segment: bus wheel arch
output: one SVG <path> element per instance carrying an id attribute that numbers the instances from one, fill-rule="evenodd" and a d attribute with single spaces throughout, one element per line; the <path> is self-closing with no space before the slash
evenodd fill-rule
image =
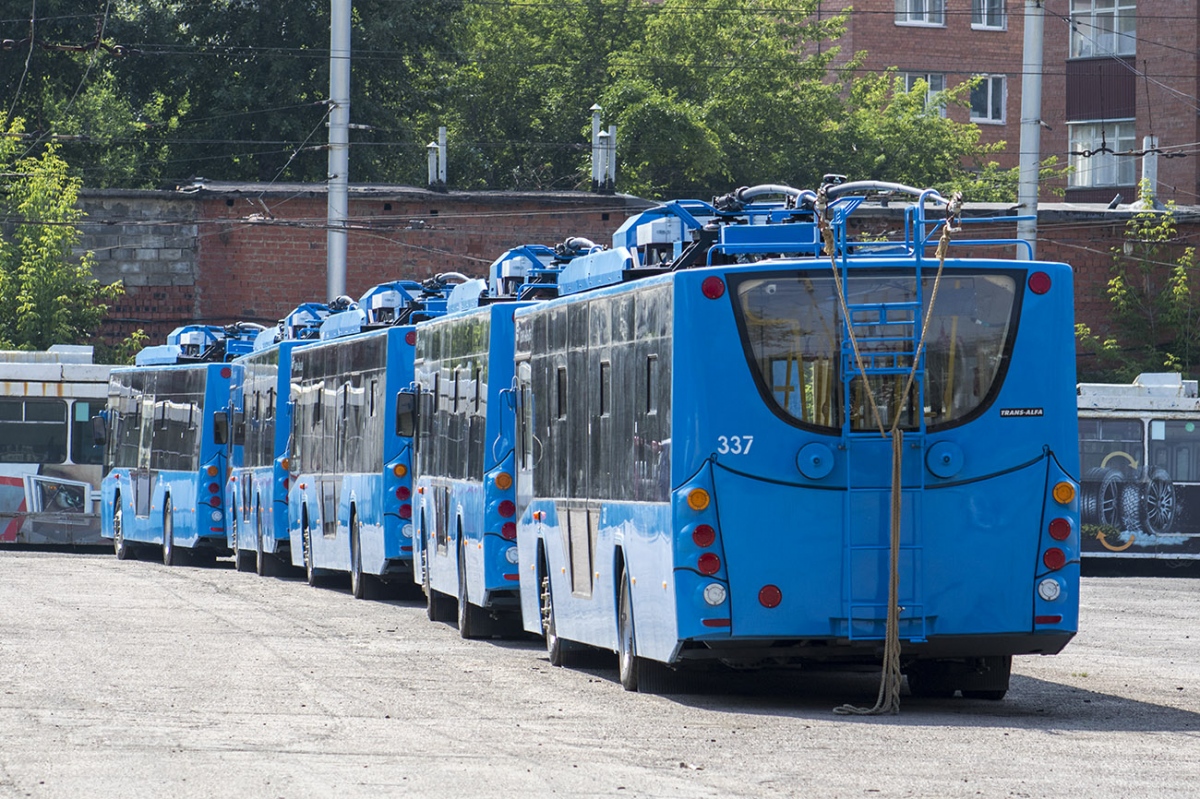
<path id="1" fill-rule="evenodd" d="M 119 560 L 125 560 L 130 559 L 132 555 L 131 546 L 125 540 L 123 532 L 123 511 L 120 492 L 115 493 L 113 508 L 113 537 L 115 557 Z"/>

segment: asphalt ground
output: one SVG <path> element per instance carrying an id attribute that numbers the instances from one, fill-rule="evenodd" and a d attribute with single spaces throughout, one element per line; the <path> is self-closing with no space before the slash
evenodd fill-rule
<path id="1" fill-rule="evenodd" d="M 1015 658 L 1011 690 L 1002 702 L 903 698 L 898 717 L 841 717 L 831 711 L 843 702 L 874 703 L 878 673 L 743 673 L 707 682 L 695 694 L 663 696 L 626 693 L 616 680 L 615 655 L 596 653 L 575 670 L 550 667 L 540 641 L 463 641 L 449 625 L 430 623 L 418 601 L 355 602 L 345 590 L 235 572 L 227 560 L 214 568 L 167 568 L 152 562 L 118 562 L 110 555 L 0 550 L 0 797 L 603 797 L 1196 797 L 1200 791 L 1200 578 L 1087 576 L 1083 581 L 1081 633 L 1060 656 Z"/>

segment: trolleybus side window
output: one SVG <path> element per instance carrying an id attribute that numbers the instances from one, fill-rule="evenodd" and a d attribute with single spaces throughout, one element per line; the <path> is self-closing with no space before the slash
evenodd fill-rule
<path id="1" fill-rule="evenodd" d="M 1176 482 L 1200 482 L 1200 425 L 1193 421 L 1175 420 L 1158 420 L 1152 419 L 1149 423 L 1149 462 L 1151 467 L 1165 469 L 1172 480 Z"/>
<path id="2" fill-rule="evenodd" d="M 1109 468 L 1132 473 L 1140 467 L 1143 453 L 1143 421 L 1136 419 L 1079 418 L 1081 450 L 1081 472 L 1085 480 L 1092 470 Z"/>
<path id="3" fill-rule="evenodd" d="M 66 460 L 67 444 L 67 431 L 66 403 L 60 400 L 20 399 L 0 399 L 0 462 L 33 463 L 61 463 Z"/>
<path id="4" fill-rule="evenodd" d="M 761 391 L 779 414 L 803 425 L 837 429 L 844 413 L 839 370 L 842 329 L 836 283 L 830 272 L 794 272 L 745 276 L 734 281 L 735 308 L 746 351 Z M 1022 285 L 1013 271 L 943 275 L 934 309 L 924 311 L 930 317 L 926 339 L 926 374 L 923 415 L 930 429 L 963 423 L 984 409 L 998 390 L 1011 349 Z M 916 390 L 907 397 L 899 397 L 911 363 L 910 353 L 920 332 L 913 313 L 902 304 L 916 302 L 918 294 L 915 278 L 867 273 L 849 277 L 844 288 L 861 354 L 867 366 L 898 368 L 902 373 L 870 378 L 886 425 L 899 413 L 902 426 L 913 428 L 917 423 Z M 866 402 L 867 393 L 851 387 L 851 429 L 873 429 L 877 424 Z M 933 292 L 933 277 L 924 277 L 919 297 L 927 307 Z"/>
<path id="5" fill-rule="evenodd" d="M 71 434 L 71 461 L 77 464 L 103 464 L 105 445 L 95 443 L 92 433 L 92 425 L 91 420 L 97 411 L 89 401 L 78 400 L 73 403 L 73 420 Z"/>

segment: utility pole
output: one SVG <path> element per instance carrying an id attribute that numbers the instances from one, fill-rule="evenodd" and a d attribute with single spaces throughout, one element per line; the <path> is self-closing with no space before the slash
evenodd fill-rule
<path id="1" fill-rule="evenodd" d="M 1018 215 L 1034 215 L 1031 221 L 1017 221 L 1017 238 L 1030 244 L 1029 250 L 1023 246 L 1017 246 L 1017 259 L 1026 260 L 1036 256 L 1038 192 L 1039 182 L 1042 92 L 1044 12 L 1042 0 L 1025 0 L 1022 89 L 1019 170 Z"/>
<path id="2" fill-rule="evenodd" d="M 329 117 L 328 194 L 327 219 L 327 299 L 332 300 L 346 293 L 347 254 L 349 130 L 350 108 L 350 62 L 351 0 L 331 0 L 330 69 L 329 100 L 332 106 Z"/>

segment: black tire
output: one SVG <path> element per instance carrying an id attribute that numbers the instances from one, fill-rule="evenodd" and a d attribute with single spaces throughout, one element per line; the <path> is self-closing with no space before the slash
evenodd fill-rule
<path id="1" fill-rule="evenodd" d="M 426 601 L 426 609 L 428 620 L 436 622 L 451 622 L 455 617 L 454 609 L 450 606 L 451 600 L 446 596 L 432 589 L 429 571 L 429 558 L 428 537 L 423 537 L 423 547 L 422 580 Z"/>
<path id="2" fill-rule="evenodd" d="M 312 587 L 317 587 L 320 582 L 319 576 L 313 562 L 311 532 L 305 515 L 302 532 L 303 556 L 307 584 Z"/>
<path id="3" fill-rule="evenodd" d="M 1137 533 L 1142 531 L 1141 522 L 1141 515 L 1144 495 L 1143 486 L 1137 482 L 1122 482 L 1120 486 L 1120 530 Z"/>
<path id="4" fill-rule="evenodd" d="M 618 618 L 617 622 L 618 636 L 619 680 L 626 691 L 637 691 L 639 686 L 639 670 L 637 661 L 630 592 L 627 574 L 622 570 L 620 581 L 620 590 L 618 602 Z"/>
<path id="5" fill-rule="evenodd" d="M 1175 524 L 1177 513 L 1176 495 L 1172 481 L 1166 470 L 1156 467 L 1150 471 L 1149 478 L 1146 484 L 1140 509 L 1140 520 L 1145 531 L 1156 535 L 1171 532 Z"/>
<path id="6" fill-rule="evenodd" d="M 131 546 L 124 539 L 122 526 L 123 520 L 123 510 L 121 504 L 121 499 L 118 494 L 114 503 L 113 522 L 113 533 L 114 553 L 117 560 L 129 560 L 132 556 Z"/>
<path id="7" fill-rule="evenodd" d="M 544 571 L 541 583 L 541 605 L 542 627 L 549 661 L 552 666 L 561 667 L 566 667 L 570 665 L 577 646 L 572 642 L 563 639 L 558 635 L 551 583 L 548 571 Z"/>
<path id="8" fill-rule="evenodd" d="M 1103 469 L 1101 474 L 1096 482 L 1096 523 L 1103 526 L 1120 526 L 1122 519 L 1122 498 L 1124 481 L 1118 471 L 1110 469 Z"/>
<path id="9" fill-rule="evenodd" d="M 462 639 L 473 639 L 490 637 L 490 620 L 483 609 L 470 603 L 467 586 L 467 574 L 465 556 L 465 546 L 459 545 L 458 555 L 457 625 Z"/>
<path id="10" fill-rule="evenodd" d="M 361 531 L 356 512 L 352 511 L 350 530 L 351 560 L 350 581 L 350 591 L 353 598 L 358 599 L 374 599 L 373 582 L 372 576 L 364 574 L 362 568 L 361 539 Z"/>
<path id="11" fill-rule="evenodd" d="M 1097 486 L 1093 484 L 1085 484 L 1081 486 L 1080 495 L 1080 508 L 1081 522 L 1089 524 L 1098 524 L 1098 495 Z"/>
<path id="12" fill-rule="evenodd" d="M 265 551 L 262 527 L 261 508 L 256 506 L 255 521 L 255 536 L 256 540 L 255 561 L 255 572 L 261 577 L 275 576 L 276 572 L 275 565 L 275 556 Z"/>
<path id="13" fill-rule="evenodd" d="M 164 566 L 172 566 L 179 565 L 180 560 L 176 552 L 173 531 L 173 512 L 172 503 L 169 495 L 164 499 L 163 520 L 163 531 L 162 558 Z"/>

